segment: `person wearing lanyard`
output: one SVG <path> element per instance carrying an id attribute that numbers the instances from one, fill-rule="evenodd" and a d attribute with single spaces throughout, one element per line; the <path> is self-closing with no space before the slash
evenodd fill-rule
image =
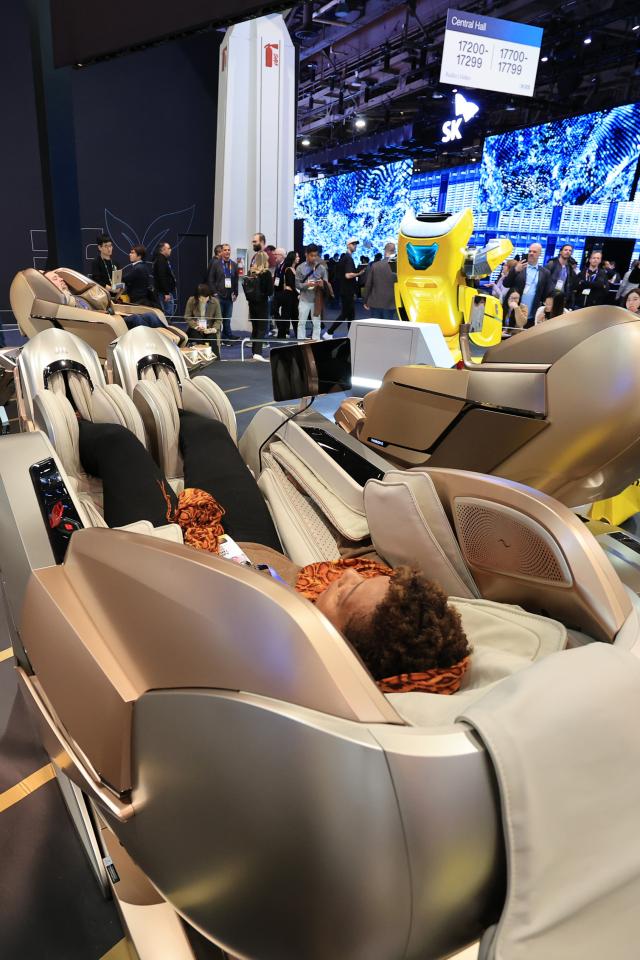
<path id="1" fill-rule="evenodd" d="M 91 272 L 91 278 L 97 283 L 109 290 L 112 288 L 113 274 L 113 269 L 118 269 L 118 265 L 112 260 L 113 247 L 113 243 L 110 237 L 104 233 L 99 235 L 96 240 L 98 248 L 98 254 L 92 263 Z"/>
<path id="2" fill-rule="evenodd" d="M 222 243 L 220 257 L 214 257 L 210 264 L 207 279 L 207 283 L 212 293 L 218 298 L 222 317 L 222 337 L 226 340 L 239 339 L 231 332 L 231 321 L 233 310 L 233 305 L 237 298 L 238 292 L 238 271 L 236 262 L 231 259 L 231 248 L 229 243 Z"/>
<path id="3" fill-rule="evenodd" d="M 276 321 L 276 326 L 278 326 L 278 322 L 282 320 L 282 310 L 284 303 L 284 275 L 286 251 L 280 247 L 274 250 L 275 266 L 273 272 L 274 293 L 272 298 L 271 313 L 272 320 Z"/>
<path id="4" fill-rule="evenodd" d="M 593 251 L 590 255 L 587 265 L 580 272 L 577 277 L 576 294 L 574 304 L 576 308 L 599 305 L 604 304 L 607 300 L 609 289 L 609 284 L 606 272 L 602 267 L 602 251 Z"/>
<path id="5" fill-rule="evenodd" d="M 550 296 L 554 290 L 564 293 L 566 304 L 571 304 L 574 296 L 577 270 L 577 265 L 573 257 L 573 248 L 571 244 L 563 244 L 559 251 L 558 256 L 547 261 L 546 268 L 550 272 L 551 286 Z"/>
<path id="6" fill-rule="evenodd" d="M 550 275 L 548 270 L 540 266 L 538 262 L 542 251 L 540 243 L 532 243 L 529 248 L 526 260 L 521 260 L 513 266 L 503 281 L 503 285 L 506 289 L 518 291 L 521 302 L 527 309 L 527 326 L 533 326 L 536 311 L 550 291 Z"/>

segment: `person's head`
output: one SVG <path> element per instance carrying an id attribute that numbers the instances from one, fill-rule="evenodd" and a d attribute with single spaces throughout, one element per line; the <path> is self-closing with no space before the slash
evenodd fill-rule
<path id="1" fill-rule="evenodd" d="M 284 259 L 284 269 L 293 268 L 296 264 L 299 258 L 295 251 L 289 251 L 286 255 Z"/>
<path id="2" fill-rule="evenodd" d="M 284 261 L 286 256 L 286 252 L 283 248 L 279 247 L 274 249 L 274 254 L 276 265 L 278 265 Z"/>
<path id="3" fill-rule="evenodd" d="M 314 265 L 318 262 L 319 256 L 319 249 L 315 244 L 311 244 L 306 247 L 305 255 L 306 253 L 306 260 L 309 265 Z"/>
<path id="4" fill-rule="evenodd" d="M 258 252 L 251 267 L 251 272 L 255 274 L 259 274 L 269 269 L 269 262 L 268 255 L 263 252 Z"/>
<path id="5" fill-rule="evenodd" d="M 348 252 L 352 255 L 356 252 L 357 247 L 359 243 L 358 239 L 354 237 L 350 237 L 347 241 L 346 247 Z"/>
<path id="6" fill-rule="evenodd" d="M 211 291 L 208 285 L 203 283 L 198 285 L 196 289 L 196 294 L 197 298 L 201 300 L 205 300 L 209 299 Z"/>
<path id="7" fill-rule="evenodd" d="M 52 282 L 62 293 L 69 294 L 70 291 L 68 286 L 62 277 L 54 270 L 44 272 L 44 276 Z"/>
<path id="8" fill-rule="evenodd" d="M 573 246 L 570 244 L 564 244 L 561 248 L 559 252 L 559 259 L 565 264 L 572 256 L 573 252 Z"/>
<path id="9" fill-rule="evenodd" d="M 605 259 L 604 264 L 605 269 L 610 270 L 615 270 L 616 265 L 614 260 L 606 260 Z"/>
<path id="10" fill-rule="evenodd" d="M 514 309 L 520 302 L 520 293 L 516 290 L 510 290 L 507 300 L 507 308 L 509 311 Z"/>
<path id="11" fill-rule="evenodd" d="M 110 237 L 105 234 L 99 234 L 96 240 L 100 256 L 104 259 L 111 259 L 113 251 L 113 243 Z"/>
<path id="12" fill-rule="evenodd" d="M 136 245 L 131 248 L 129 255 L 129 260 L 133 263 L 145 260 L 146 254 L 146 248 L 142 245 Z"/>
<path id="13" fill-rule="evenodd" d="M 214 246 L 214 250 L 213 252 L 214 258 L 219 258 L 221 255 L 223 249 L 223 245 L 221 244 L 217 244 Z"/>
<path id="14" fill-rule="evenodd" d="M 231 254 L 231 247 L 229 243 L 225 243 L 221 245 L 221 259 L 225 261 L 229 261 Z"/>
<path id="15" fill-rule="evenodd" d="M 527 255 L 527 263 L 532 266 L 536 266 L 542 251 L 542 246 L 538 242 L 530 244 L 529 249 Z"/>
<path id="16" fill-rule="evenodd" d="M 445 594 L 417 570 L 406 567 L 397 567 L 392 577 L 384 576 L 364 578 L 354 570 L 348 570 L 317 597 L 316 606 L 344 635 L 360 656 L 375 679 L 380 680 L 403 673 L 420 672 L 439 667 L 450 667 L 468 655 L 469 648 L 459 615 L 447 602 Z"/>
<path id="17" fill-rule="evenodd" d="M 549 318 L 560 316 L 564 313 L 565 305 L 565 296 L 562 290 L 556 290 L 554 293 L 546 297 L 544 303 L 544 308 L 546 316 Z"/>
<path id="18" fill-rule="evenodd" d="M 640 291 L 637 289 L 632 289 L 627 295 L 625 299 L 625 306 L 627 310 L 635 314 L 640 314 Z"/>
<path id="19" fill-rule="evenodd" d="M 589 257 L 588 265 L 591 270 L 594 271 L 598 270 L 600 268 L 602 260 L 602 251 L 593 251 Z"/>
<path id="20" fill-rule="evenodd" d="M 254 252 L 259 252 L 263 250 L 265 246 L 266 240 L 265 235 L 261 233 L 255 233 L 252 239 L 252 244 Z"/>
<path id="21" fill-rule="evenodd" d="M 382 260 L 384 255 L 380 252 L 376 252 L 374 255 L 374 259 L 373 257 L 374 262 L 378 262 Z"/>
<path id="22" fill-rule="evenodd" d="M 169 243 L 165 241 L 165 242 L 159 244 L 157 250 L 158 254 L 160 254 L 168 258 L 172 254 L 172 249 Z"/>
<path id="23" fill-rule="evenodd" d="M 384 251 L 384 256 L 387 260 L 393 258 L 396 254 L 396 246 L 394 242 L 389 242 L 385 244 Z"/>

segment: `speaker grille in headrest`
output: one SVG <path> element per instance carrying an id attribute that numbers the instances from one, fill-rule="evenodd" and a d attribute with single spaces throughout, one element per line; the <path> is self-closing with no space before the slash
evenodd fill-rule
<path id="1" fill-rule="evenodd" d="M 568 566 L 557 543 L 545 528 L 535 520 L 503 505 L 475 498 L 456 498 L 454 504 L 454 519 L 460 545 L 466 561 L 470 564 L 496 572 L 520 578 L 561 585 L 571 585 L 572 579 Z"/>

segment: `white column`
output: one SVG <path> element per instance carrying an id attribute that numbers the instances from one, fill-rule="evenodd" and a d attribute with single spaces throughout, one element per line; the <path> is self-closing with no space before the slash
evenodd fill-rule
<path id="1" fill-rule="evenodd" d="M 242 250 L 251 258 L 251 236 L 257 232 L 264 233 L 268 242 L 291 250 L 293 243 L 293 201 L 295 145 L 295 51 L 282 16 L 275 14 L 233 25 L 227 30 L 220 49 L 218 113 L 213 242 L 230 242 L 234 260 Z M 248 312 L 241 294 L 234 310 L 234 326 L 241 328 Z"/>

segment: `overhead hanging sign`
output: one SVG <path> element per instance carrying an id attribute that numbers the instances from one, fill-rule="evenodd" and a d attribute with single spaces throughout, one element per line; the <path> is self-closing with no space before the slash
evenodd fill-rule
<path id="1" fill-rule="evenodd" d="M 459 86 L 472 87 L 521 96 L 533 96 L 543 34 L 543 28 L 452 9 L 447 10 L 447 19 L 442 58 L 440 82 Z"/>

